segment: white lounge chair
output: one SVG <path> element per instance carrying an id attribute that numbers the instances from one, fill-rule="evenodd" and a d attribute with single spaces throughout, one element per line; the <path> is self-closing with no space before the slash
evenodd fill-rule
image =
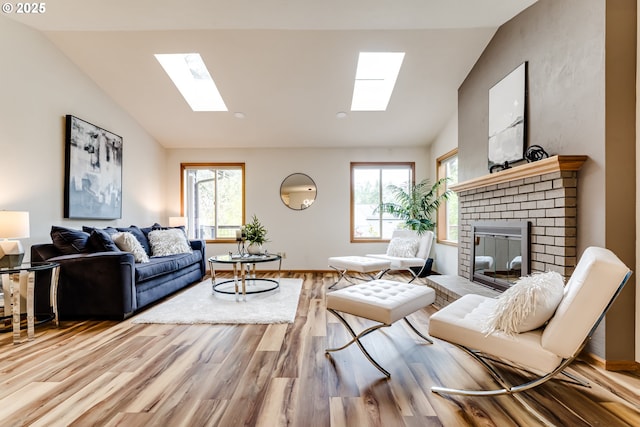
<path id="1" fill-rule="evenodd" d="M 531 389 L 546 382 L 557 374 L 562 373 L 583 386 L 589 385 L 563 371 L 578 355 L 595 331 L 597 327 L 631 275 L 631 271 L 608 249 L 591 247 L 586 249 L 565 287 L 558 306 L 546 325 L 537 329 L 512 335 L 499 331 L 488 334 L 484 326 L 496 305 L 497 299 L 470 294 L 462 297 L 431 316 L 429 328 L 429 336 L 448 341 L 466 351 L 488 369 L 500 387 L 492 390 L 468 390 L 440 387 L 431 387 L 433 392 L 441 394 L 454 394 L 478 396 L 491 396 L 516 393 Z M 497 360 L 535 374 L 533 379 L 522 384 L 512 385 L 502 378 L 490 361 Z"/>
<path id="2" fill-rule="evenodd" d="M 432 231 L 426 231 L 419 235 L 416 231 L 410 230 L 398 229 L 393 232 L 391 240 L 385 254 L 367 254 L 366 257 L 381 259 L 389 261 L 391 263 L 389 268 L 381 273 L 378 277 L 382 277 L 387 271 L 394 270 L 408 270 L 413 276 L 409 283 L 419 277 L 426 277 L 431 271 L 433 261 L 429 256 L 433 242 L 434 234 Z M 415 246 L 415 252 L 412 252 L 411 241 L 417 242 Z M 408 252 L 403 254 L 400 252 Z"/>

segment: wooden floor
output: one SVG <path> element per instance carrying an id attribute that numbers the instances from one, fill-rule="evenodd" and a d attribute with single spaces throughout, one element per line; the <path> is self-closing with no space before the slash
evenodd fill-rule
<path id="1" fill-rule="evenodd" d="M 461 351 L 437 339 L 433 345 L 424 344 L 402 321 L 362 339 L 380 363 L 392 372 L 388 381 L 364 357 L 355 345 L 326 357 L 324 348 L 344 343 L 348 337 L 343 326 L 324 309 L 325 291 L 335 278 L 334 274 L 288 274 L 305 279 L 294 324 L 274 325 L 148 325 L 107 321 L 62 322 L 60 329 L 49 324 L 37 327 L 35 341 L 13 346 L 10 333 L 0 334 L 0 425 L 5 426 L 321 426 L 533 426 L 544 425 L 571 426 L 640 426 L 640 378 L 630 373 L 607 373 L 580 362 L 570 370 L 590 380 L 592 389 L 554 380 L 533 391 L 515 396 L 489 397 L 442 397 L 430 392 L 430 386 L 488 387 L 493 385 L 488 375 Z M 426 331 L 431 307 L 410 316 L 419 328 Z"/>

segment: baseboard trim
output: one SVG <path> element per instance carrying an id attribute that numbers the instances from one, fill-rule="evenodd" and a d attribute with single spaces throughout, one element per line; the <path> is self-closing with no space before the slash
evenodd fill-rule
<path id="1" fill-rule="evenodd" d="M 588 363 L 604 369 L 610 371 L 640 371 L 640 363 L 635 361 L 617 360 L 607 360 L 600 357 L 591 353 L 583 352 L 580 357 L 583 360 Z"/>

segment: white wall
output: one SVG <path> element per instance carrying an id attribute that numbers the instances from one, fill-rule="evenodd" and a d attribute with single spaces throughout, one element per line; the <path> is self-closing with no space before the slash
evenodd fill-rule
<path id="1" fill-rule="evenodd" d="M 23 240 L 28 259 L 30 245 L 34 243 L 50 242 L 49 232 L 52 224 L 79 228 L 82 224 L 109 225 L 151 224 L 165 215 L 164 174 L 165 150 L 66 57 L 43 35 L 25 26 L 0 16 L 0 48 L 2 88 L 0 99 L 0 169 L 2 173 L 2 188 L 0 192 L 0 210 L 25 210 L 30 212 L 31 238 Z M 63 218 L 65 114 L 71 114 L 111 131 L 123 137 L 123 219 L 112 221 L 69 220 Z"/>
<path id="2" fill-rule="evenodd" d="M 416 181 L 428 176 L 427 148 L 351 149 L 229 149 L 169 150 L 166 170 L 168 205 L 167 216 L 180 214 L 180 202 L 179 175 L 181 162 L 244 162 L 246 179 L 246 219 L 256 214 L 267 229 L 270 242 L 265 245 L 267 250 L 274 252 L 286 252 L 287 256 L 282 265 L 283 270 L 328 270 L 327 258 L 331 256 L 348 255 L 361 255 L 374 252 L 384 252 L 387 245 L 382 243 L 350 243 L 350 161 L 416 161 Z M 283 179 L 295 172 L 305 173 L 314 180 L 317 186 L 317 200 L 307 209 L 299 211 L 290 209 L 282 203 L 279 193 L 280 185 Z M 207 257 L 236 250 L 235 244 L 208 244 Z"/>
<path id="3" fill-rule="evenodd" d="M 431 167 L 430 181 L 434 182 L 436 178 L 436 159 L 441 156 L 458 147 L 458 131 L 457 110 L 452 115 L 448 122 L 431 146 L 429 164 Z M 440 244 L 436 242 L 432 253 L 434 260 L 434 265 L 433 269 L 441 274 L 454 275 L 458 275 L 458 248 L 455 246 Z"/>

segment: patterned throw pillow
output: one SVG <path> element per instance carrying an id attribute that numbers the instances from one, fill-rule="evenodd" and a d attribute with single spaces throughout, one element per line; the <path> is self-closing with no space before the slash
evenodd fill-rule
<path id="1" fill-rule="evenodd" d="M 185 234 L 183 230 L 178 228 L 171 228 L 173 229 L 155 230 L 149 232 L 148 236 L 153 256 L 164 256 L 185 253 L 191 253 L 192 251 L 191 247 L 188 242 Z"/>
<path id="2" fill-rule="evenodd" d="M 112 239 L 119 249 L 125 252 L 129 252 L 133 254 L 135 262 L 144 263 L 149 262 L 149 258 L 144 249 L 136 237 L 132 233 L 128 232 L 120 232 L 112 235 Z"/>
<path id="3" fill-rule="evenodd" d="M 554 314 L 564 295 L 564 278 L 558 273 L 553 271 L 545 273 L 537 273 L 530 276 L 520 278 L 517 282 L 498 297 L 493 313 L 489 316 L 485 330 L 488 335 L 496 331 L 502 331 L 509 335 L 525 332 L 536 329 L 544 325 Z"/>
<path id="4" fill-rule="evenodd" d="M 406 258 L 413 258 L 415 257 L 419 247 L 419 240 L 411 238 L 392 238 L 387 249 L 386 255 L 390 256 Z"/>

